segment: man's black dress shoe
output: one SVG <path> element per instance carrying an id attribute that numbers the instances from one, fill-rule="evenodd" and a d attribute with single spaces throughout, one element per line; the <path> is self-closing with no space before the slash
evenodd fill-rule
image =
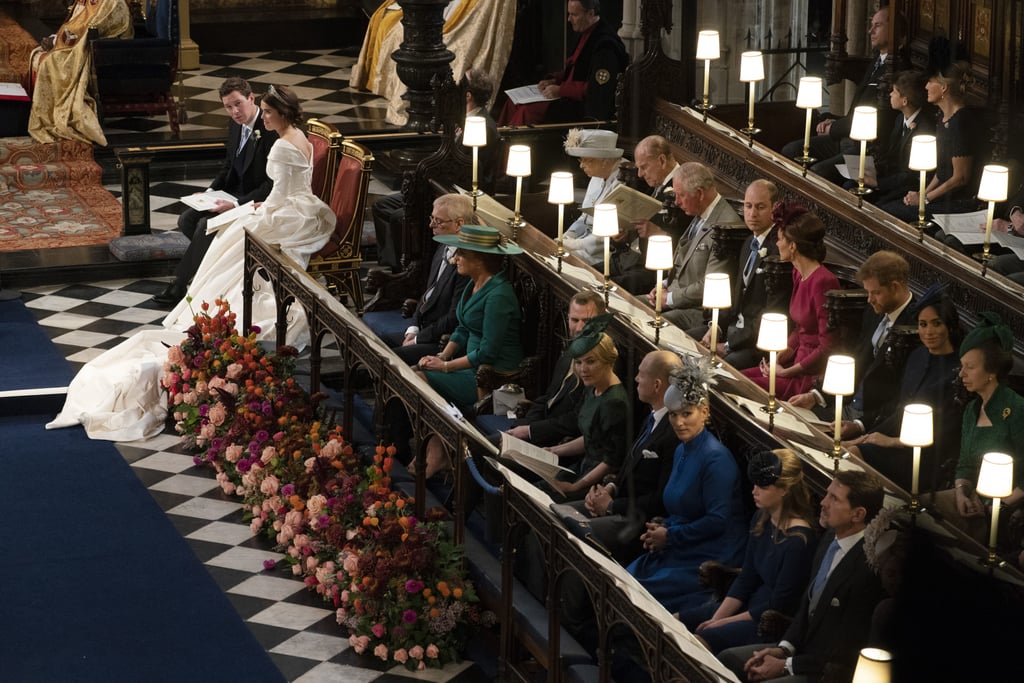
<path id="1" fill-rule="evenodd" d="M 151 298 L 152 302 L 160 306 L 170 308 L 176 304 L 185 297 L 185 293 L 182 288 L 175 286 L 173 283 L 167 286 L 163 291 Z"/>

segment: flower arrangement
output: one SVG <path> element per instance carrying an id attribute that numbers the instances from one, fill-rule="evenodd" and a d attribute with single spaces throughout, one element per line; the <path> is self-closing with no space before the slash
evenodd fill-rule
<path id="1" fill-rule="evenodd" d="M 493 624 L 493 614 L 479 610 L 477 596 L 462 567 L 462 550 L 451 542 L 444 509 L 429 511 L 424 521 L 410 514 L 413 500 L 392 488 L 390 474 L 396 449 L 379 445 L 370 465 L 364 468 L 339 428 L 320 419 L 322 395 L 308 395 L 292 378 L 295 351 L 288 346 L 269 356 L 256 341 L 256 333 L 239 335 L 227 301 L 216 300 L 214 310 L 204 302 L 183 343 L 170 348 L 162 382 L 167 389 L 177 432 L 193 450 L 196 463 L 213 465 L 223 491 L 241 497 L 253 534 L 264 534 L 285 553 L 284 564 L 337 610 L 337 622 L 348 630 L 353 648 L 416 670 L 459 660 L 461 646 L 469 624 Z M 265 569 L 279 564 L 268 559 Z"/>

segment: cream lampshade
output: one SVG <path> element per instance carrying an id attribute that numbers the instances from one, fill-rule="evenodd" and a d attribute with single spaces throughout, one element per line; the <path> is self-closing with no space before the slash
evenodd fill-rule
<path id="1" fill-rule="evenodd" d="M 574 200 L 574 193 L 573 176 L 570 172 L 553 172 L 551 175 L 548 196 L 548 202 L 552 204 L 571 204 Z"/>
<path id="2" fill-rule="evenodd" d="M 720 58 L 719 35 L 718 31 L 712 30 L 703 30 L 699 32 L 696 51 L 696 58 L 699 60 L 716 60 Z"/>
<path id="3" fill-rule="evenodd" d="M 668 270 L 672 269 L 674 265 L 673 256 L 673 247 L 671 237 L 667 235 L 655 235 L 648 239 L 645 267 L 650 270 Z"/>
<path id="4" fill-rule="evenodd" d="M 467 116 L 465 122 L 463 129 L 462 144 L 469 147 L 480 147 L 487 145 L 487 138 L 486 123 L 484 117 L 478 116 Z"/>
<path id="5" fill-rule="evenodd" d="M 766 351 L 782 352 L 788 348 L 788 320 L 786 315 L 777 313 L 766 313 L 761 316 L 761 323 L 757 340 L 757 348 Z"/>
<path id="6" fill-rule="evenodd" d="M 853 357 L 844 355 L 833 355 L 828 358 L 821 391 L 838 396 L 848 396 L 853 394 L 855 389 L 855 361 Z"/>
<path id="7" fill-rule="evenodd" d="M 892 656 L 888 651 L 877 648 L 865 648 L 860 651 L 852 683 L 890 683 L 891 677 L 891 664 Z"/>
<path id="8" fill-rule="evenodd" d="M 983 201 L 998 202 L 1007 200 L 1008 180 L 1008 168 L 1005 166 L 989 164 L 984 166 L 980 183 L 978 194 L 978 199 Z"/>
<path id="9" fill-rule="evenodd" d="M 823 83 L 820 77 L 807 76 L 800 78 L 796 103 L 796 107 L 803 109 L 816 109 L 822 107 L 822 89 Z"/>
<path id="10" fill-rule="evenodd" d="M 1013 492 L 1013 460 L 1011 456 L 1003 453 L 986 453 L 983 458 L 975 491 L 980 495 L 996 499 L 1007 497 Z"/>
<path id="11" fill-rule="evenodd" d="M 730 278 L 727 273 L 708 273 L 705 277 L 705 284 L 703 292 L 703 299 L 702 303 L 704 308 L 716 309 L 727 308 L 731 306 L 731 295 Z"/>
<path id="12" fill-rule="evenodd" d="M 859 141 L 868 141 L 876 139 L 877 135 L 877 108 L 870 106 L 859 106 L 854 108 L 853 120 L 851 125 L 850 138 Z"/>
<path id="13" fill-rule="evenodd" d="M 763 57 L 762 52 L 758 51 L 746 51 L 741 53 L 740 72 L 740 81 L 748 83 L 761 81 L 765 79 Z"/>
<path id="14" fill-rule="evenodd" d="M 508 153 L 508 158 L 506 171 L 509 176 L 518 177 L 528 177 L 531 173 L 531 158 L 530 147 L 526 145 L 510 145 Z"/>
<path id="15" fill-rule="evenodd" d="M 919 171 L 927 171 L 934 170 L 937 166 L 937 148 L 936 137 L 933 135 L 916 135 L 912 137 L 910 157 L 908 166 L 910 170 Z"/>
<path id="16" fill-rule="evenodd" d="M 913 447 L 923 447 L 930 446 L 933 442 L 933 412 L 930 406 L 922 404 L 907 404 L 904 409 L 899 439 L 902 444 Z"/>
<path id="17" fill-rule="evenodd" d="M 619 227 L 617 215 L 617 207 L 613 204 L 597 204 L 594 208 L 594 213 L 593 234 L 598 237 L 615 237 L 619 232 Z"/>

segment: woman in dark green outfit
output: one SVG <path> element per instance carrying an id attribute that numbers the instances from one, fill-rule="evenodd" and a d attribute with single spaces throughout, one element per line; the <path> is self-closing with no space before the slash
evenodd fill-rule
<path id="1" fill-rule="evenodd" d="M 613 369 L 619 353 L 614 342 L 603 330 L 612 316 L 606 314 L 591 319 L 581 333 L 572 342 L 569 349 L 574 358 L 574 370 L 585 388 L 584 399 L 578 410 L 578 423 L 581 437 L 547 449 L 562 458 L 583 457 L 574 469 L 578 475 L 571 481 L 559 482 L 558 491 L 570 499 L 583 498 L 593 485 L 602 483 L 605 477 L 617 473 L 630 444 L 628 430 L 629 396 Z"/>
<path id="2" fill-rule="evenodd" d="M 994 313 L 982 313 L 980 323 L 964 340 L 960 347 L 961 361 L 960 377 L 966 390 L 978 396 L 968 404 L 964 412 L 960 455 L 956 471 L 955 489 L 938 494 L 936 505 L 950 523 L 960 528 L 980 542 L 986 543 L 988 526 L 985 507 L 974 489 L 984 453 L 996 452 L 1009 454 L 1014 460 L 1013 472 L 1015 487 L 1011 495 L 1003 500 L 1003 504 L 1013 506 L 1024 500 L 1024 399 L 1005 384 L 1013 364 L 1013 339 L 1011 330 Z"/>
<path id="3" fill-rule="evenodd" d="M 502 272 L 505 257 L 523 252 L 516 244 L 506 244 L 498 229 L 487 226 L 463 225 L 459 233 L 452 235 L 434 235 L 434 241 L 456 248 L 453 259 L 459 274 L 469 277 L 470 281 L 464 290 L 456 310 L 458 325 L 440 355 L 422 357 L 417 364 L 429 384 L 445 398 L 463 409 L 478 400 L 476 370 L 480 364 L 490 364 L 500 371 L 516 370 L 523 356 L 520 333 L 521 312 L 514 289 Z M 426 474 L 428 478 L 440 470 L 445 464 L 440 442 L 435 439 L 427 444 Z"/>
<path id="4" fill-rule="evenodd" d="M 418 365 L 433 388 L 460 407 L 469 406 L 478 399 L 475 375 L 477 366 L 488 363 L 501 371 L 515 370 L 522 359 L 519 304 L 513 288 L 502 272 L 505 256 L 523 253 L 515 244 L 502 244 L 500 231 L 487 226 L 464 225 L 459 233 L 452 235 L 437 235 L 432 238 L 443 245 L 456 247 L 454 259 L 458 274 L 470 277 L 470 283 L 464 290 L 456 310 L 458 325 L 440 355 L 420 358 Z"/>

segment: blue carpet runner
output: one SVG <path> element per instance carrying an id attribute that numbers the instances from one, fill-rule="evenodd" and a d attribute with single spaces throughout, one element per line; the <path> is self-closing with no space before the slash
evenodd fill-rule
<path id="1" fill-rule="evenodd" d="M 0 356 L 0 392 L 48 387 L 66 387 L 73 377 L 71 368 L 58 349 L 52 343 L 21 300 L 0 302 L 0 348 L 3 352 Z"/>
<path id="2" fill-rule="evenodd" d="M 6 681 L 280 681 L 284 679 L 220 589 L 113 445 L 88 439 L 81 428 L 47 431 L 42 428 L 52 415 L 0 417 L 0 440 L 11 533 L 4 562 L 0 563 L 0 676 Z"/>

